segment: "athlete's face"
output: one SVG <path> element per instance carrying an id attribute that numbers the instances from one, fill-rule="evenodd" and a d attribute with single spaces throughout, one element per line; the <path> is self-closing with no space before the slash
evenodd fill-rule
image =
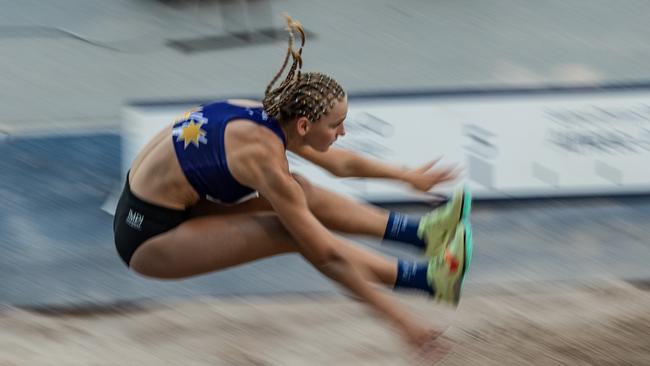
<path id="1" fill-rule="evenodd" d="M 322 152 L 327 151 L 332 144 L 337 140 L 339 136 L 344 136 L 345 134 L 344 122 L 347 116 L 348 106 L 347 99 L 344 99 L 337 102 L 331 110 L 317 121 L 310 124 L 309 132 L 305 136 L 307 144 L 316 150 Z"/>

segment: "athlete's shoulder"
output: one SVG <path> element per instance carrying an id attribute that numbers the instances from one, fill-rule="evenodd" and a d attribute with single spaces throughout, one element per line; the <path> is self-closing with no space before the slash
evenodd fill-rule
<path id="1" fill-rule="evenodd" d="M 269 129 L 244 119 L 232 121 L 228 126 L 226 132 L 226 146 L 229 163 L 229 168 L 236 179 L 245 185 L 258 189 L 260 183 L 272 172 L 283 171 L 287 169 L 286 154 L 282 143 Z"/>
<path id="2" fill-rule="evenodd" d="M 263 106 L 261 102 L 253 100 L 247 99 L 228 99 L 224 101 L 231 105 L 240 107 L 245 108 L 262 108 Z"/>
<path id="3" fill-rule="evenodd" d="M 276 153 L 284 155 L 285 149 L 283 143 L 272 130 L 255 121 L 244 118 L 242 118 L 231 120 L 227 128 L 227 135 L 240 142 L 241 145 L 246 145 L 250 147 L 258 147 L 260 151 L 268 153 Z"/>
<path id="4" fill-rule="evenodd" d="M 202 104 L 201 108 L 205 110 L 220 109 L 241 110 L 243 111 L 251 109 L 262 109 L 263 107 L 262 103 L 258 101 L 246 99 L 218 99 L 220 100 L 215 100 Z"/>

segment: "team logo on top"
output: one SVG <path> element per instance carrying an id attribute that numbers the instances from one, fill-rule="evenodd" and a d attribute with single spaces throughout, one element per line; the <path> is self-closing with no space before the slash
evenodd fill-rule
<path id="1" fill-rule="evenodd" d="M 207 144 L 206 131 L 200 128 L 201 126 L 208 123 L 207 118 L 203 117 L 202 112 L 192 112 L 183 117 L 186 117 L 180 126 L 174 128 L 172 132 L 173 136 L 176 137 L 176 142 L 183 142 L 185 149 L 191 144 L 198 148 L 202 144 Z"/>

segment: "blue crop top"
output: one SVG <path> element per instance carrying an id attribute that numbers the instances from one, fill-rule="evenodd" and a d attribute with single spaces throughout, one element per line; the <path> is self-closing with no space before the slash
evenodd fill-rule
<path id="1" fill-rule="evenodd" d="M 176 155 L 183 171 L 189 182 L 202 198 L 207 198 L 226 203 L 234 203 L 255 192 L 252 188 L 243 185 L 236 181 L 228 168 L 224 146 L 224 132 L 228 122 L 237 119 L 245 119 L 262 125 L 273 131 L 282 141 L 286 147 L 286 139 L 277 121 L 266 114 L 262 107 L 257 108 L 237 106 L 224 101 L 219 101 L 214 103 L 204 105 L 188 112 L 174 124 L 172 134 Z"/>

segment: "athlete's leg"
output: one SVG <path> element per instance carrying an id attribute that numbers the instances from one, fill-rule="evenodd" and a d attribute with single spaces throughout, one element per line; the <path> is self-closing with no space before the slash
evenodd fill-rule
<path id="1" fill-rule="evenodd" d="M 169 279 L 186 277 L 210 272 L 234 266 L 259 259 L 290 252 L 300 252 L 300 248 L 278 219 L 276 214 L 268 212 L 232 215 L 210 215 L 190 219 L 172 230 L 150 239 L 137 249 L 129 263 L 132 269 L 146 276 Z M 376 253 L 355 246 L 342 240 L 337 246 L 338 251 L 355 265 L 368 280 L 392 287 L 395 283 L 397 272 L 396 260 L 387 259 Z"/>
<path id="2" fill-rule="evenodd" d="M 390 212 L 385 209 L 365 203 L 359 202 L 325 189 L 313 184 L 303 177 L 299 175 L 294 174 L 294 178 L 298 181 L 305 193 L 308 203 L 310 209 L 319 220 L 327 227 L 333 230 L 346 233 L 362 234 L 380 238 L 384 235 L 388 221 Z"/>
<path id="3" fill-rule="evenodd" d="M 366 234 L 379 236 L 387 228 L 377 229 L 386 225 L 388 211 L 370 205 L 359 203 L 310 184 L 306 179 L 296 176 L 306 195 L 310 208 L 317 218 L 321 219 L 326 225 L 338 230 L 357 233 L 361 232 L 352 228 L 350 222 L 359 224 L 362 220 L 354 220 L 355 217 L 363 217 L 367 228 L 375 225 L 376 229 L 366 230 Z M 431 290 L 430 284 L 426 281 L 427 261 L 389 260 L 370 250 L 350 243 L 344 242 L 338 250 L 356 265 L 364 273 L 368 273 L 366 279 L 397 288 L 412 288 L 427 291 Z M 199 270 L 197 274 L 207 272 L 289 251 L 297 251 L 298 248 L 278 220 L 273 227 L 282 231 L 282 236 L 275 236 L 271 239 L 263 237 L 255 240 L 256 244 L 262 242 L 271 247 L 259 248 L 244 251 L 248 256 L 236 259 L 235 263 L 217 264 L 209 260 L 208 268 L 204 270 Z M 219 217 L 259 213 L 273 214 L 271 205 L 264 199 L 260 197 L 235 205 L 227 206 L 207 201 L 203 201 L 193 208 L 192 215 L 198 218 Z M 265 241 L 278 239 L 282 238 L 279 243 Z M 327 206 L 323 209 L 318 208 L 321 203 Z M 287 243 L 292 243 L 286 249 Z M 373 215 L 375 219 L 368 219 Z M 184 274 L 180 276 L 186 276 L 191 274 Z M 344 220 L 337 218 L 342 216 Z M 346 225 L 347 229 L 342 226 Z"/>
<path id="4" fill-rule="evenodd" d="M 299 183 L 305 193 L 311 211 L 328 228 L 342 232 L 363 234 L 400 241 L 424 248 L 427 257 L 434 259 L 440 257 L 457 230 L 458 223 L 469 215 L 469 205 L 472 201 L 467 190 L 458 191 L 447 204 L 421 218 L 404 215 L 367 204 L 357 202 L 312 184 L 306 178 L 296 175 L 294 177 Z M 433 276 L 428 275 L 431 261 L 416 261 L 398 259 L 394 287 L 422 290 L 431 294 L 435 292 L 432 280 Z M 455 282 L 450 274 L 436 274 L 436 280 L 440 283 Z M 363 248 L 357 248 L 360 256 L 363 257 Z M 452 298 L 448 295 L 445 300 Z"/>
<path id="5" fill-rule="evenodd" d="M 389 211 L 366 203 L 358 202 L 311 184 L 307 179 L 294 173 L 295 178 L 301 186 L 305 194 L 310 209 L 315 216 L 323 225 L 332 230 L 346 233 L 363 234 L 381 238 L 385 231 L 389 215 Z M 273 211 L 272 207 L 266 199 L 258 197 L 239 204 L 228 206 L 203 200 L 192 209 L 192 216 L 235 214 L 263 211 Z"/>
<path id="6" fill-rule="evenodd" d="M 256 198 L 252 198 L 244 202 L 232 205 L 227 205 L 206 200 L 202 200 L 192 207 L 190 215 L 193 217 L 197 217 L 209 215 L 228 215 L 250 213 L 267 211 L 269 212 L 273 211 L 272 207 L 266 198 L 258 197 Z"/>
<path id="7" fill-rule="evenodd" d="M 359 234 L 405 242 L 426 249 L 428 256 L 436 255 L 452 235 L 457 223 L 461 219 L 464 194 L 455 196 L 448 205 L 425 216 L 426 220 L 421 222 L 421 218 L 389 211 L 385 209 L 362 202 L 358 202 L 310 183 L 307 179 L 294 173 L 294 177 L 301 186 L 305 194 L 310 209 L 317 219 L 329 229 L 345 233 Z M 229 206 L 203 201 L 194 208 L 193 215 L 228 214 L 272 210 L 270 203 L 261 196 L 237 205 Z"/>

